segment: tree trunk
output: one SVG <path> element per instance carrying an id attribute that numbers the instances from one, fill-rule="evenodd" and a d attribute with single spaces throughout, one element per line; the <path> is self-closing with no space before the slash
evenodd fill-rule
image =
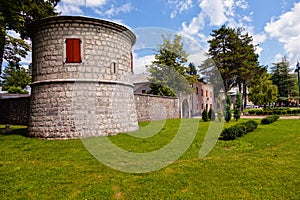
<path id="1" fill-rule="evenodd" d="M 6 32 L 5 28 L 1 27 L 0 28 L 0 76 L 2 72 L 2 70 L 3 58 L 5 45 L 6 41 L 5 43 Z"/>
<path id="2" fill-rule="evenodd" d="M 247 106 L 247 85 L 245 84 L 243 84 L 243 93 L 242 97 L 244 104 L 243 102 L 242 110 L 244 110 Z"/>

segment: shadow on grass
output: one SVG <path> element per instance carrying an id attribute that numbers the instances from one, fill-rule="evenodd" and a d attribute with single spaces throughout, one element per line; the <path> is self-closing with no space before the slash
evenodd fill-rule
<path id="1" fill-rule="evenodd" d="M 0 135 L 6 136 L 13 135 L 18 135 L 26 137 L 28 137 L 28 131 L 27 127 L 20 127 L 14 128 L 16 127 L 11 127 L 11 130 L 8 132 L 5 131 L 5 128 L 0 128 Z"/>

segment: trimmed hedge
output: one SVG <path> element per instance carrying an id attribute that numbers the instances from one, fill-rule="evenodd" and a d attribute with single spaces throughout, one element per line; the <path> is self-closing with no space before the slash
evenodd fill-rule
<path id="1" fill-rule="evenodd" d="M 270 124 L 276 121 L 281 117 L 277 115 L 274 115 L 266 117 L 261 120 L 261 124 Z"/>
<path id="2" fill-rule="evenodd" d="M 253 131 L 257 128 L 258 124 L 257 122 L 253 120 L 249 120 L 249 121 L 242 123 L 237 124 L 228 128 L 225 128 L 222 132 L 219 139 L 224 140 L 233 140 L 237 138 L 237 137 L 241 137 L 246 134 Z"/>
<path id="3" fill-rule="evenodd" d="M 291 115 L 291 114 L 293 115 L 300 114 L 300 109 L 294 108 L 295 109 L 287 108 L 269 108 L 265 110 L 261 109 L 251 109 L 244 111 L 247 112 L 249 113 L 247 114 L 254 115 L 284 115 L 288 114 Z"/>

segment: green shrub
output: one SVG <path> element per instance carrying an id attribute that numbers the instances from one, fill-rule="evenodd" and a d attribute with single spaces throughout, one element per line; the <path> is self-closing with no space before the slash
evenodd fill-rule
<path id="1" fill-rule="evenodd" d="M 274 115 L 266 117 L 261 120 L 261 124 L 270 124 L 276 121 L 280 118 L 278 115 Z"/>
<path id="2" fill-rule="evenodd" d="M 246 134 L 247 134 L 247 128 L 245 124 L 243 123 L 239 124 L 235 125 L 235 126 L 237 130 L 237 137 L 240 137 Z"/>
<path id="3" fill-rule="evenodd" d="M 207 111 L 206 110 L 205 108 L 204 111 L 202 113 L 202 119 L 205 123 L 206 122 L 209 120 Z"/>
<path id="4" fill-rule="evenodd" d="M 231 109 L 230 110 L 231 106 L 231 97 L 228 95 L 226 95 L 225 102 L 226 100 L 224 115 L 225 121 L 228 122 L 230 121 L 232 116 Z"/>
<path id="5" fill-rule="evenodd" d="M 212 121 L 216 120 L 215 119 L 215 113 L 213 109 L 211 107 L 208 113 L 208 118 Z"/>
<path id="6" fill-rule="evenodd" d="M 250 120 L 242 124 L 245 124 L 247 131 L 247 132 L 251 132 L 255 130 L 258 126 L 258 123 L 257 122 L 253 120 Z"/>
<path id="7" fill-rule="evenodd" d="M 257 122 L 253 120 L 250 120 L 244 123 L 237 124 L 228 128 L 226 128 L 222 131 L 219 139 L 224 140 L 233 140 L 246 134 L 250 132 L 251 132 L 257 128 L 258 124 Z"/>
<path id="8" fill-rule="evenodd" d="M 238 134 L 237 129 L 233 126 L 228 128 L 227 128 L 222 131 L 220 137 L 220 139 L 225 140 L 232 140 L 236 139 L 236 138 Z"/>

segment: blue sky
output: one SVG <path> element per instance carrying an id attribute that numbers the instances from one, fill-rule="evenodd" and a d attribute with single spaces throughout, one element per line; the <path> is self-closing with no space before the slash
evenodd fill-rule
<path id="1" fill-rule="evenodd" d="M 140 37 L 146 37 L 145 30 L 155 32 L 159 35 L 166 32 L 182 34 L 194 41 L 198 42 L 204 52 L 207 51 L 208 46 L 207 42 L 213 30 L 217 29 L 224 24 L 231 27 L 243 27 L 253 38 L 255 44 L 259 44 L 258 51 L 260 64 L 272 66 L 272 63 L 280 61 L 283 56 L 287 56 L 292 68 L 300 58 L 300 21 L 298 16 L 300 15 L 300 1 L 290 0 L 147 0 L 61 0 L 56 10 L 65 15 L 76 15 L 85 16 L 109 20 L 122 24 L 128 27 Z M 156 47 L 153 43 L 146 50 L 136 49 L 134 53 L 135 59 L 135 68 L 137 73 L 143 72 L 142 65 L 149 64 L 153 57 L 149 51 Z M 149 38 L 152 43 L 159 42 L 159 40 L 153 40 Z"/>

